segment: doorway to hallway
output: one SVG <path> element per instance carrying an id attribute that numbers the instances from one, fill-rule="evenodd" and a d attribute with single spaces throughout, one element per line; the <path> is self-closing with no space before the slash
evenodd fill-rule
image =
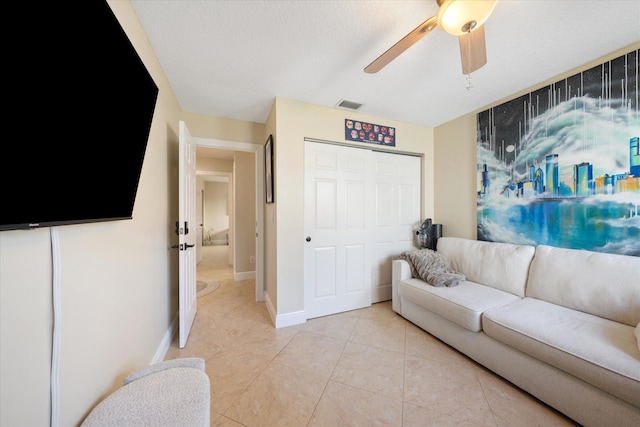
<path id="1" fill-rule="evenodd" d="M 208 148 L 245 154 L 250 153 L 254 154 L 252 162 L 255 174 L 253 180 L 253 185 L 255 189 L 255 227 L 251 227 L 251 235 L 255 236 L 254 240 L 255 250 L 255 258 L 250 259 L 250 262 L 255 263 L 255 273 L 252 273 L 252 277 L 255 277 L 255 297 L 256 301 L 265 301 L 264 290 L 264 146 L 250 143 L 194 137 L 195 142 L 198 150 Z M 232 250 L 228 254 L 231 260 L 229 264 L 236 266 L 238 261 L 233 258 L 235 254 L 235 244 L 234 224 L 233 217 L 230 218 L 231 223 L 229 229 L 229 246 Z M 237 183 L 236 177 L 232 177 L 233 182 L 232 186 Z M 244 178 L 244 176 L 238 176 L 237 178 Z M 246 232 L 248 230 L 244 229 L 240 231 Z M 240 278 L 245 277 L 240 273 Z"/>

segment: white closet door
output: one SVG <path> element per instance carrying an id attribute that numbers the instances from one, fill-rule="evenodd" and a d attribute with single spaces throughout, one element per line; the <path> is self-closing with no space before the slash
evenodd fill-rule
<path id="1" fill-rule="evenodd" d="M 305 312 L 308 319 L 365 307 L 373 303 L 391 299 L 391 259 L 403 251 L 415 248 L 415 233 L 420 223 L 420 157 L 378 152 L 362 148 L 356 148 L 305 141 L 305 249 L 304 254 Z"/>
<path id="2" fill-rule="evenodd" d="M 371 150 L 359 149 L 306 141 L 305 146 L 305 237 L 304 265 L 305 288 L 305 310 L 307 319 L 366 307 L 371 304 L 371 272 L 370 263 L 373 245 L 373 159 Z"/>
<path id="3" fill-rule="evenodd" d="M 421 223 L 420 214 L 420 179 L 421 173 L 419 157 L 379 152 L 373 152 L 374 168 L 375 220 L 373 233 L 374 241 L 374 252 L 372 260 L 372 303 L 391 300 L 391 266 L 393 257 L 399 255 L 402 251 L 415 249 L 415 232 Z"/>

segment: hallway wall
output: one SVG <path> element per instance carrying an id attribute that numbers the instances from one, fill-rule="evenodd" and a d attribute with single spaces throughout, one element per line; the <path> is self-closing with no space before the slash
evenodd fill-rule
<path id="1" fill-rule="evenodd" d="M 229 200 L 230 194 L 228 182 L 214 181 L 205 181 L 204 186 L 204 219 L 203 217 L 204 237 L 203 244 L 208 245 L 228 245 L 229 222 Z"/>

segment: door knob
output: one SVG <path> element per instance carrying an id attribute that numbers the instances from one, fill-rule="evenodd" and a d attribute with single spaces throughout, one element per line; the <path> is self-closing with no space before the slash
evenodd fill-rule
<path id="1" fill-rule="evenodd" d="M 309 236 L 307 236 L 305 240 L 308 242 L 312 241 L 311 240 L 311 237 Z"/>
<path id="2" fill-rule="evenodd" d="M 172 244 L 171 249 L 179 249 L 180 251 L 187 250 L 187 249 L 195 246 L 196 245 L 184 244 L 180 244 L 178 245 L 173 245 Z"/>

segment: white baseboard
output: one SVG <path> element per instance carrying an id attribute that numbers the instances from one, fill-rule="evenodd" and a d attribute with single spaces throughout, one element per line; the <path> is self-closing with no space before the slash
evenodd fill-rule
<path id="1" fill-rule="evenodd" d="M 269 314 L 273 324 L 275 325 L 276 323 L 276 318 L 277 314 L 270 299 L 269 295 L 265 290 L 264 295 L 265 303 Z"/>
<path id="2" fill-rule="evenodd" d="M 372 299 L 372 303 L 387 301 L 392 299 L 392 284 L 384 285 L 377 286 L 372 289 L 372 293 L 371 297 Z"/>
<path id="3" fill-rule="evenodd" d="M 306 323 L 306 315 L 304 311 L 297 311 L 299 312 L 285 313 L 287 314 L 277 315 L 275 325 L 277 330 L 277 328 L 292 326 Z"/>
<path id="4" fill-rule="evenodd" d="M 279 315 L 277 315 L 269 296 L 265 291 L 265 302 L 272 321 L 275 325 L 276 329 L 279 328 L 297 325 L 306 323 L 306 315 L 304 311 L 300 311 Z"/>
<path id="5" fill-rule="evenodd" d="M 177 312 L 169 328 L 164 335 L 158 348 L 151 362 L 153 364 L 163 361 L 174 337 L 178 330 L 179 317 Z"/>
<path id="6" fill-rule="evenodd" d="M 256 275 L 256 271 L 249 271 L 247 272 L 242 272 L 234 273 L 234 281 L 240 281 L 244 280 L 255 279 Z"/>

